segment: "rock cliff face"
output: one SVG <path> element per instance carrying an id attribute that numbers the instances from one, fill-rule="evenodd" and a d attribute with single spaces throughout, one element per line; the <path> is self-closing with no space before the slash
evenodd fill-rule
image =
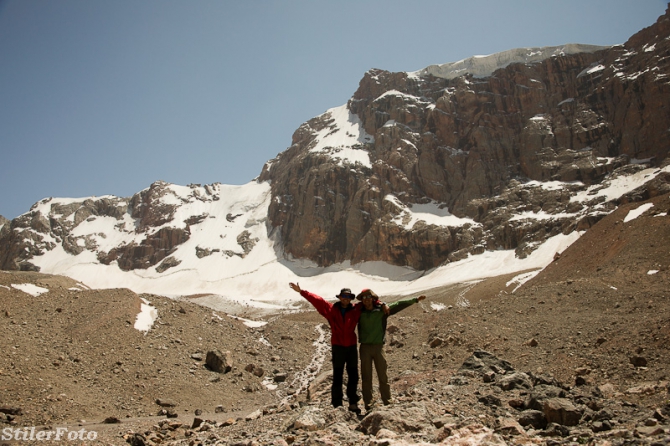
<path id="1" fill-rule="evenodd" d="M 346 108 L 333 109 L 303 125 L 294 133 L 291 147 L 266 165 L 259 180 L 271 180 L 273 197 L 269 212 L 270 222 L 281 234 L 285 252 L 299 258 L 309 258 L 324 266 L 345 261 L 379 260 L 423 270 L 488 249 L 517 248 L 522 256 L 535 244 L 559 232 L 587 228 L 598 220 L 570 199 L 571 189 L 598 184 L 619 168 L 643 162 L 660 167 L 668 157 L 670 109 L 670 18 L 667 12 L 654 25 L 635 34 L 625 45 L 570 54 L 552 47 L 551 56 L 539 62 L 509 64 L 482 78 L 466 73 L 454 78 L 454 68 L 429 67 L 417 73 L 395 73 L 374 69 L 366 73 Z M 406 211 L 432 204 L 434 214 L 441 211 L 463 219 L 459 225 L 435 225 L 426 221 L 409 224 Z M 528 220 L 509 221 L 510 208 L 567 216 L 529 225 Z M 562 188 L 527 187 L 532 182 L 562 182 Z M 490 65 L 490 61 L 469 71 L 481 74 Z"/>

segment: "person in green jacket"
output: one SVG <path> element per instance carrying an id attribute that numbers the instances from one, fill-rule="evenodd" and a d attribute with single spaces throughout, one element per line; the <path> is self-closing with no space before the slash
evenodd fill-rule
<path id="1" fill-rule="evenodd" d="M 358 324 L 358 331 L 359 335 L 362 388 L 362 394 L 366 411 L 370 411 L 372 407 L 372 367 L 374 363 L 377 374 L 381 398 L 384 405 L 390 404 L 391 396 L 387 373 L 387 363 L 383 349 L 385 340 L 387 321 L 388 316 L 396 313 L 426 298 L 424 294 L 416 298 L 405 299 L 389 304 L 389 314 L 385 314 L 379 302 L 378 295 L 371 290 L 365 289 L 356 297 L 364 304 Z"/>

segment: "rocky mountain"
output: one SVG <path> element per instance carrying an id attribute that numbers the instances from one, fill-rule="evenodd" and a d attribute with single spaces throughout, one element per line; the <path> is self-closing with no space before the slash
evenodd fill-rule
<path id="1" fill-rule="evenodd" d="M 291 146 L 265 165 L 258 179 L 244 186 L 206 185 L 178 186 L 159 181 L 129 198 L 107 196 L 82 199 L 44 199 L 18 218 L 0 225 L 0 269 L 62 273 L 83 281 L 94 277 L 102 287 L 122 283 L 135 290 L 134 281 L 153 279 L 154 292 L 169 293 L 195 271 L 205 292 L 223 288 L 257 294 L 272 287 L 252 279 L 236 288 L 224 281 L 295 261 L 293 271 L 303 275 L 303 266 L 357 265 L 379 261 L 421 273 L 484 252 L 515 249 L 517 258 L 526 258 L 551 237 L 585 230 L 621 205 L 670 192 L 668 156 L 670 20 L 668 12 L 654 24 L 631 37 L 624 45 L 606 48 L 581 45 L 524 49 L 431 67 L 412 73 L 369 70 L 349 102 L 303 124 L 294 134 Z M 264 276 L 277 276 L 277 270 L 264 271 Z M 620 184 L 637 186 L 621 192 Z"/>
<path id="2" fill-rule="evenodd" d="M 531 48 L 427 68 L 416 73 L 396 73 L 375 69 L 368 71 L 346 106 L 333 109 L 305 123 L 294 133 L 292 146 L 266 165 L 259 179 L 271 181 L 273 197 L 269 210 L 270 225 L 280 232 L 286 253 L 325 265 L 346 261 L 378 260 L 423 270 L 490 249 L 519 249 L 521 255 L 554 233 L 588 228 L 600 217 L 592 209 L 605 203 L 576 202 L 570 197 L 585 186 L 600 184 L 621 167 L 644 163 L 654 166 L 665 166 L 669 148 L 670 96 L 670 18 L 667 13 L 652 26 L 639 32 L 623 45 L 605 49 L 583 46 L 545 49 L 533 60 Z M 406 224 L 403 217 L 405 209 L 427 204 L 472 222 L 458 225 Z M 555 216 L 549 221 L 513 220 L 509 217 L 521 211 L 544 212 Z M 541 185 L 559 181 L 562 187 L 549 191 Z M 648 196 L 659 193 L 653 186 L 642 194 Z"/>

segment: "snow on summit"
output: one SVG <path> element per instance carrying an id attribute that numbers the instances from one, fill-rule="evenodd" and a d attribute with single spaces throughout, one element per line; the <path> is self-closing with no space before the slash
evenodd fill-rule
<path id="1" fill-rule="evenodd" d="M 493 54 L 475 56 L 454 62 L 429 66 L 421 70 L 408 73 L 411 77 L 419 77 L 429 75 L 441 78 L 452 79 L 467 74 L 471 74 L 475 77 L 488 77 L 496 70 L 514 63 L 536 63 L 552 57 L 583 52 L 594 52 L 610 47 L 581 44 L 566 44 L 566 45 L 546 47 L 520 48 L 513 49 Z"/>

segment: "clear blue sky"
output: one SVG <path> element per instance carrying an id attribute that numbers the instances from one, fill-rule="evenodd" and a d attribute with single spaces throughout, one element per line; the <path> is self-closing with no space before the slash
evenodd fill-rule
<path id="1" fill-rule="evenodd" d="M 221 182 L 227 184 L 246 184 L 259 174 L 264 163 L 290 146 L 292 133 L 306 120 L 347 102 L 367 69 L 378 68 L 394 71 L 414 71 L 427 66 L 516 48 L 581 43 L 607 45 L 622 43 L 639 30 L 654 23 L 667 7 L 665 0 L 343 0 L 212 1 L 128 0 L 0 0 L 0 214 L 10 219 L 28 211 L 31 205 L 44 197 L 130 196 L 159 179 L 178 184 Z"/>

